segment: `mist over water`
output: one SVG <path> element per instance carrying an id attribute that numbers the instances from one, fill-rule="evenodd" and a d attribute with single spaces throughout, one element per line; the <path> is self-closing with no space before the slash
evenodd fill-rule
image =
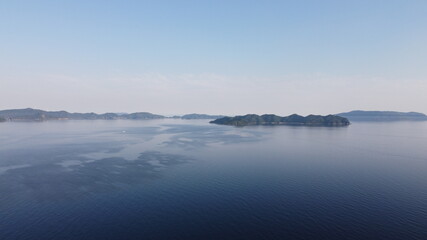
<path id="1" fill-rule="evenodd" d="M 348 127 L 333 128 L 321 127 L 262 126 L 240 128 L 210 124 L 205 120 L 189 120 L 166 119 L 141 121 L 57 121 L 37 123 L 0 123 L 0 239 L 388 239 L 427 239 L 427 156 L 425 150 L 427 139 L 427 122 L 354 123 Z"/>

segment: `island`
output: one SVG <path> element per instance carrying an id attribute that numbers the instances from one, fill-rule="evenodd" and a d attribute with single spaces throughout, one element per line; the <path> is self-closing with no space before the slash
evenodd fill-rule
<path id="1" fill-rule="evenodd" d="M 400 121 L 427 121 L 427 117 L 425 114 L 416 112 L 407 112 L 385 111 L 368 111 L 356 110 L 348 112 L 336 114 L 336 115 L 347 118 L 351 121 L 372 121 L 379 122 Z"/>
<path id="2" fill-rule="evenodd" d="M 320 116 L 322 115 L 309 115 L 305 117 L 295 114 L 285 117 L 278 116 L 273 114 L 255 115 L 257 114 L 248 114 L 243 116 L 227 117 L 220 118 L 212 121 L 209 123 L 224 125 L 240 126 L 257 125 L 281 125 L 304 126 L 320 126 L 337 127 L 346 126 L 350 125 L 350 121 L 347 118 L 334 115 Z"/>

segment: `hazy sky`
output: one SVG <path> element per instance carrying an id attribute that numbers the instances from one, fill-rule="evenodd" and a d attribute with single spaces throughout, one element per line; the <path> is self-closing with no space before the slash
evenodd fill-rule
<path id="1" fill-rule="evenodd" d="M 247 0 L 183 1 L 113 1 L 101 0 L 39 1 L 0 0 L 0 109 L 33 107 L 49 110 L 66 110 L 74 112 L 125 112 L 146 111 L 163 114 L 202 113 L 220 114 L 275 113 L 280 115 L 313 113 L 322 114 L 335 113 L 357 109 L 376 110 L 419 111 L 427 113 L 427 0 L 405 0 L 307 1 L 251 1 Z"/>

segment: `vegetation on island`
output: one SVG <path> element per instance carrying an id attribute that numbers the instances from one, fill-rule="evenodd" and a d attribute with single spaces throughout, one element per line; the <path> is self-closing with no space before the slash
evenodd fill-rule
<path id="1" fill-rule="evenodd" d="M 210 122 L 216 124 L 237 126 L 260 125 L 281 125 L 304 126 L 328 126 L 332 127 L 339 126 L 347 126 L 350 124 L 349 120 L 343 117 L 332 115 L 323 116 L 317 115 L 309 115 L 305 117 L 295 114 L 285 117 L 278 116 L 273 114 L 255 115 L 257 114 L 248 114 L 243 116 L 227 117 L 220 118 Z"/>

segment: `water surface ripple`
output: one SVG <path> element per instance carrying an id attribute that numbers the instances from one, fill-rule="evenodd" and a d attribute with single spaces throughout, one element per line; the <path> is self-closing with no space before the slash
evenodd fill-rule
<path id="1" fill-rule="evenodd" d="M 210 125 L 206 120 L 188 120 L 167 119 L 142 121 L 57 121 L 37 123 L 0 123 L 0 239 L 341 239 L 427 239 L 427 155 L 425 151 L 427 136 L 427 122 L 355 123 L 348 127 L 342 128 L 276 126 L 234 128 L 229 126 Z"/>

